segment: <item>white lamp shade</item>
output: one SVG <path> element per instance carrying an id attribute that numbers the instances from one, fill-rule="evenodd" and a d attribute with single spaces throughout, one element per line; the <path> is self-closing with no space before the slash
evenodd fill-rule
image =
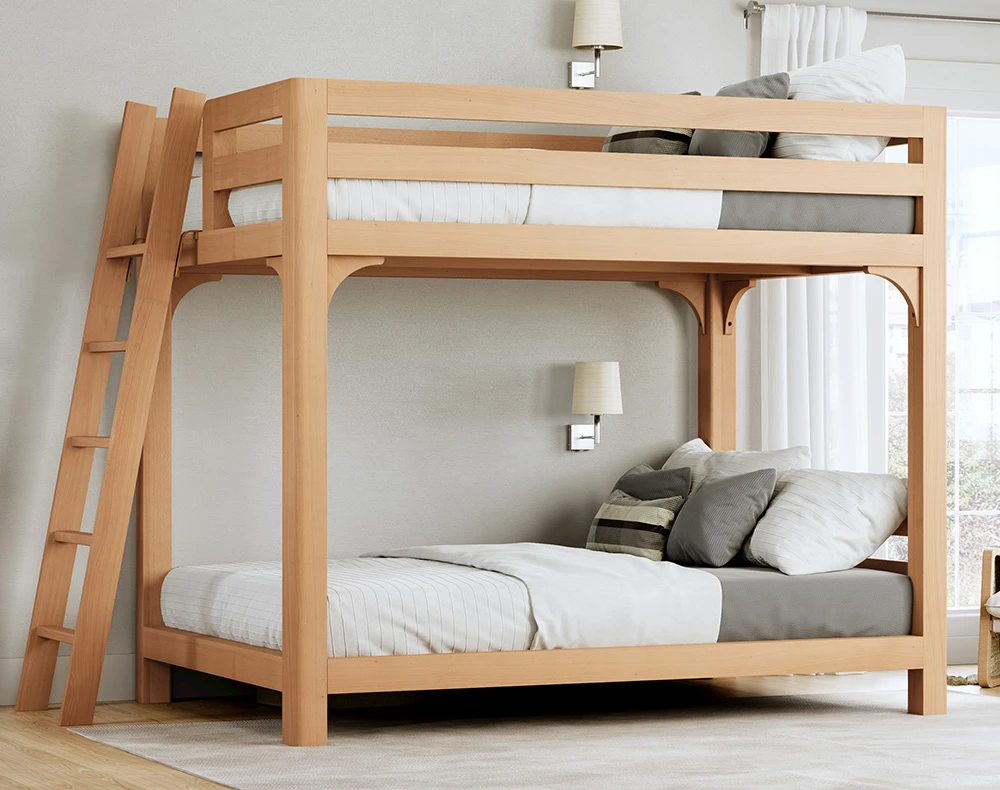
<path id="1" fill-rule="evenodd" d="M 619 366 L 618 361 L 583 361 L 575 363 L 575 370 L 572 413 L 600 415 L 622 413 L 622 405 Z"/>
<path id="2" fill-rule="evenodd" d="M 580 49 L 599 47 L 606 49 L 621 49 L 623 45 L 619 0 L 576 0 L 572 47 Z"/>

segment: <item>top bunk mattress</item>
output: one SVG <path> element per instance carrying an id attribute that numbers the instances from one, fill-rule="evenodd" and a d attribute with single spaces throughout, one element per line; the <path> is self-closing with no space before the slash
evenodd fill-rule
<path id="1" fill-rule="evenodd" d="M 536 632 L 527 587 L 516 577 L 481 569 L 417 559 L 363 557 L 328 561 L 328 655 L 332 657 L 380 656 L 456 652 L 483 652 L 528 649 Z M 719 578 L 722 588 L 722 615 L 719 641 L 744 641 L 905 635 L 911 633 L 912 589 L 908 576 L 863 568 L 794 578 L 769 568 L 729 567 L 705 570 Z M 161 593 L 161 611 L 166 626 L 271 649 L 281 648 L 281 563 L 265 561 L 177 567 L 166 576 Z"/>
<path id="2" fill-rule="evenodd" d="M 913 197 L 775 193 L 643 188 L 343 179 L 328 179 L 328 219 L 343 220 L 668 228 L 884 233 L 910 234 L 914 232 L 915 201 Z M 232 189 L 229 199 L 229 212 L 235 227 L 281 220 L 281 182 Z M 183 230 L 199 230 L 202 224 L 202 178 L 192 178 Z"/>

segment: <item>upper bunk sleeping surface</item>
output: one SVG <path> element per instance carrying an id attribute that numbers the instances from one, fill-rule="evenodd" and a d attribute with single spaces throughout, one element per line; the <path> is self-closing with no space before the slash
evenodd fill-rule
<path id="1" fill-rule="evenodd" d="M 721 263 L 753 276 L 818 273 L 814 269 L 861 270 L 873 266 L 923 266 L 928 259 L 923 232 L 928 211 L 938 212 L 943 185 L 944 113 L 936 108 L 844 101 L 781 101 L 770 99 L 317 80 L 289 80 L 208 101 L 204 118 L 204 176 L 193 181 L 185 230 L 200 229 L 196 263 L 207 266 L 279 258 L 288 237 L 282 226 L 289 216 L 288 190 L 295 188 L 294 206 L 325 204 L 325 229 L 311 213 L 315 233 L 327 237 L 328 254 L 385 262 L 382 273 L 432 276 L 441 266 L 459 272 L 531 268 L 558 278 L 644 279 L 672 271 L 711 272 Z M 796 141 L 792 156 L 772 158 L 766 145 L 756 155 L 651 155 L 609 146 L 604 134 L 621 128 L 693 130 L 697 133 L 753 134 L 778 143 L 783 135 Z M 470 131 L 330 125 L 329 115 L 528 125 L 543 132 Z M 866 161 L 889 141 L 910 146 L 907 164 Z M 834 141 L 853 140 L 839 161 L 822 161 Z M 603 136 L 580 136 L 581 125 Z M 561 262 L 546 268 L 535 261 Z"/>

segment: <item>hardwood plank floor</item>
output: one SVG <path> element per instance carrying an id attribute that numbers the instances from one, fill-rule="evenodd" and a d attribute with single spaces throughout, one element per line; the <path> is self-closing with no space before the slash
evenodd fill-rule
<path id="1" fill-rule="evenodd" d="M 11 707 L 0 707 L 0 790 L 103 790 L 110 787 L 128 790 L 201 790 L 220 786 L 74 735 L 58 726 L 58 707 L 48 711 L 16 714 Z M 906 672 L 871 672 L 863 674 L 716 679 L 694 683 L 716 694 L 732 696 L 778 696 L 898 690 L 902 692 L 907 688 Z M 275 717 L 278 709 L 238 699 L 234 700 L 205 700 L 146 706 L 131 702 L 98 704 L 95 724 L 133 724 Z M 963 693 L 990 695 L 1000 700 L 1000 688 L 985 690 L 975 687 L 961 687 Z M 950 668 L 952 674 L 966 675 L 975 672 L 975 666 Z M 354 709 L 355 705 L 345 699 L 343 708 Z"/>

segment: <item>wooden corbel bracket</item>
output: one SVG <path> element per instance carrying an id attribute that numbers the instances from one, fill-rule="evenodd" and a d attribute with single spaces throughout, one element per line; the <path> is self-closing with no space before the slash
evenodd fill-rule
<path id="1" fill-rule="evenodd" d="M 182 299 L 191 291 L 195 288 L 208 282 L 216 282 L 221 280 L 223 275 L 216 273 L 200 273 L 182 269 L 174 279 L 171 291 L 171 310 L 175 310 Z"/>
<path id="2" fill-rule="evenodd" d="M 743 279 L 741 280 L 727 280 L 722 283 L 723 333 L 728 335 L 733 334 L 735 325 L 737 307 L 743 296 L 752 288 L 756 287 L 757 279 Z"/>
<path id="3" fill-rule="evenodd" d="M 672 291 L 682 297 L 691 307 L 695 315 L 701 335 L 706 333 L 706 325 L 705 320 L 707 295 L 706 297 L 707 278 L 692 278 L 690 279 L 676 279 L 656 282 L 660 289 Z"/>
<path id="4" fill-rule="evenodd" d="M 328 273 L 327 298 L 330 300 L 340 284 L 352 274 L 364 268 L 382 265 L 385 257 L 363 256 L 341 256 L 329 255 L 328 260 Z M 281 257 L 266 258 L 266 264 L 273 269 L 281 279 L 283 261 Z"/>
<path id="5" fill-rule="evenodd" d="M 921 322 L 920 307 L 920 289 L 921 277 L 919 267 L 911 266 L 900 267 L 890 266 L 868 266 L 863 269 L 868 274 L 880 277 L 893 284 L 906 300 L 909 308 L 910 314 L 915 326 L 919 327 Z"/>

